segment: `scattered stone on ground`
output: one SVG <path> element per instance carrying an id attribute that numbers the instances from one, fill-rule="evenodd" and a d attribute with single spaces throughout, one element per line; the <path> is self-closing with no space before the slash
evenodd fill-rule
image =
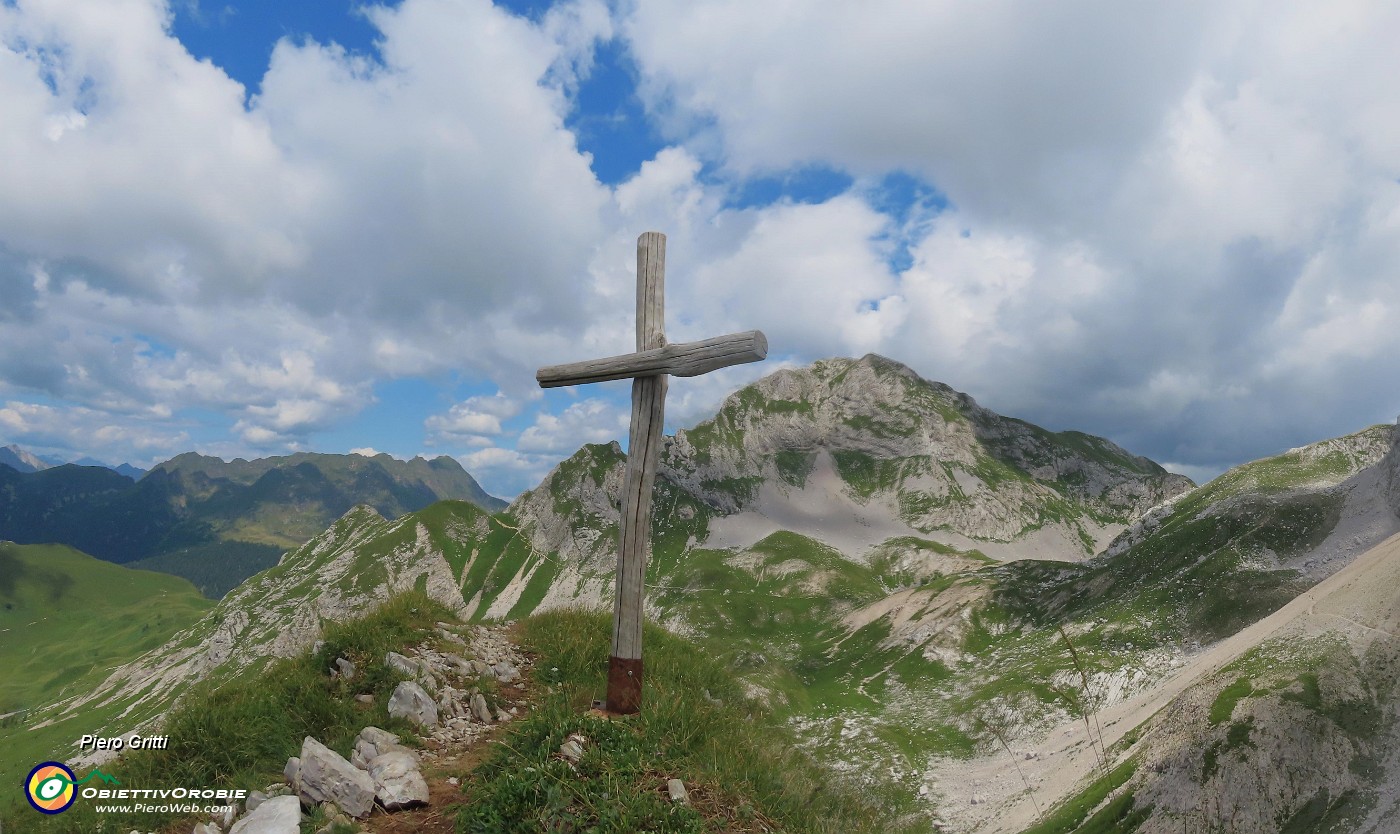
<path id="1" fill-rule="evenodd" d="M 566 741 L 561 744 L 559 751 L 560 755 L 571 762 L 576 763 L 580 760 L 583 754 L 584 747 L 587 743 L 587 738 L 579 734 L 571 734 Z"/>
<path id="2" fill-rule="evenodd" d="M 424 728 L 431 729 L 439 726 L 439 707 L 420 685 L 412 681 L 403 681 L 396 687 L 389 700 L 388 713 L 391 717 L 404 718 Z"/>
<path id="3" fill-rule="evenodd" d="M 668 779 L 667 787 L 670 798 L 673 803 L 677 803 L 688 806 L 691 804 L 688 792 L 682 780 L 676 778 Z"/>
<path id="4" fill-rule="evenodd" d="M 427 784 L 420 772 L 415 757 L 407 751 L 391 750 L 379 755 L 369 762 L 369 773 L 375 785 L 375 795 L 380 805 L 388 812 L 428 804 L 429 793 Z"/>
<path id="5" fill-rule="evenodd" d="M 484 696 L 479 692 L 471 696 L 470 704 L 472 715 L 485 724 L 490 724 L 493 720 Z"/>
<path id="6" fill-rule="evenodd" d="M 385 662 L 392 669 L 405 675 L 412 677 L 418 677 L 420 670 L 418 664 L 405 656 L 396 652 L 391 651 L 386 654 Z"/>
<path id="7" fill-rule="evenodd" d="M 530 662 L 508 638 L 503 627 L 465 626 L 437 623 L 436 636 L 453 645 L 457 652 L 440 652 L 428 645 L 406 648 L 407 655 L 389 651 L 384 663 L 412 680 L 399 683 L 389 701 L 389 715 L 409 720 L 427 732 L 422 751 L 406 746 L 398 735 L 374 726 L 365 727 L 356 738 L 349 761 L 313 737 L 305 737 L 299 756 L 289 758 L 283 771 L 284 781 L 249 793 L 242 818 L 234 822 L 233 815 L 196 826 L 192 834 L 291 834 L 299 830 L 302 807 L 321 807 L 326 823 L 316 834 L 328 834 L 336 823 L 368 819 L 376 805 L 386 812 L 400 812 L 430 804 L 430 787 L 421 770 L 424 758 L 438 765 L 456 766 L 462 754 L 496 722 L 510 720 L 519 711 L 492 693 L 498 685 L 514 684 L 511 697 L 519 705 L 523 688 L 522 671 Z M 330 674 L 351 680 L 358 672 L 352 661 L 338 657 Z M 575 733 L 565 744 L 580 757 L 588 739 Z M 462 780 L 453 775 L 442 782 L 455 792 Z M 374 703 L 373 695 L 356 695 L 361 703 Z"/>
<path id="8" fill-rule="evenodd" d="M 228 834 L 298 834 L 301 818 L 301 803 L 295 796 L 280 796 L 270 798 L 260 804 L 256 808 L 233 825 Z"/>

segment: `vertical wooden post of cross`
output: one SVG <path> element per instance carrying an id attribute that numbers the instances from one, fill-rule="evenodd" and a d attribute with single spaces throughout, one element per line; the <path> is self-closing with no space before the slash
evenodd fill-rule
<path id="1" fill-rule="evenodd" d="M 541 387 L 557 387 L 626 378 L 633 378 L 628 457 L 622 495 L 611 655 L 608 667 L 606 709 L 615 714 L 632 714 L 640 709 L 643 677 L 642 633 L 645 574 L 651 547 L 652 494 L 661 444 L 668 376 L 694 376 L 736 364 L 759 361 L 767 356 L 766 338 L 759 330 L 733 334 L 691 343 L 667 344 L 664 332 L 664 284 L 666 237 L 659 232 L 646 232 L 638 238 L 637 252 L 636 353 L 539 369 L 536 376 Z"/>
<path id="2" fill-rule="evenodd" d="M 662 437 L 668 376 L 661 374 L 633 378 L 628 457 L 621 501 L 620 537 L 611 656 L 609 661 L 606 709 L 611 712 L 630 715 L 640 708 L 642 676 L 642 628 L 645 569 L 650 557 L 652 501 L 655 473 Z M 639 237 L 637 251 L 636 347 L 638 352 L 665 347 L 664 323 L 665 235 L 649 231 Z"/>

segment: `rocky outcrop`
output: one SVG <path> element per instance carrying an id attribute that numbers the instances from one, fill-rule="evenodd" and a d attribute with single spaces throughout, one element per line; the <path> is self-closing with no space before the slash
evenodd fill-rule
<path id="1" fill-rule="evenodd" d="M 104 703 L 129 701 L 128 713 L 145 719 L 158 717 L 178 692 L 184 691 L 192 680 L 216 680 L 228 677 L 268 657 L 291 657 L 313 646 L 326 622 L 341 622 L 363 614 L 395 595 L 419 586 L 452 611 L 466 612 L 458 581 L 441 550 L 432 545 L 426 528 L 412 516 L 389 522 L 366 505 L 352 509 L 323 534 L 285 556 L 279 565 L 253 578 L 223 598 L 212 612 L 162 647 L 116 670 L 98 689 L 57 706 L 64 714 L 79 711 L 96 699 Z M 98 763 L 111 753 L 100 750 L 73 764 Z M 128 721 L 127 726 L 140 726 L 141 721 Z M 479 510 L 468 508 L 463 511 L 480 514 Z"/>
<path id="2" fill-rule="evenodd" d="M 436 728 L 439 724 L 438 706 L 422 687 L 411 681 L 403 681 L 396 687 L 388 703 L 388 714 L 392 717 L 405 719 L 421 727 L 428 729 Z"/>
<path id="3" fill-rule="evenodd" d="M 299 794 L 303 802 L 309 805 L 331 802 L 352 817 L 363 818 L 369 815 L 375 799 L 376 786 L 369 774 L 353 765 L 343 757 L 309 735 L 304 740 L 301 750 L 297 780 Z"/>
<path id="4" fill-rule="evenodd" d="M 1381 463 L 1382 477 L 1382 482 L 1388 505 L 1396 515 L 1400 517 L 1400 420 L 1397 420 L 1397 426 L 1392 428 L 1392 440 L 1390 448 Z"/>

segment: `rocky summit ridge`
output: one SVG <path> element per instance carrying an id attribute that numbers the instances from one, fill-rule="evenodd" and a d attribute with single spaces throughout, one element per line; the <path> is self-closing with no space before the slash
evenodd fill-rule
<path id="1" fill-rule="evenodd" d="M 697 514 L 716 523 L 696 526 L 696 545 L 746 546 L 779 529 L 795 529 L 859 558 L 889 538 L 911 535 L 1001 558 L 1087 559 L 1151 506 L 1191 488 L 1191 482 L 1102 438 L 1075 432 L 1050 432 L 1023 421 L 998 415 L 945 385 L 924 380 L 906 366 L 873 354 L 858 360 L 834 359 L 771 374 L 728 397 L 714 417 L 664 440 L 660 457 L 657 506 L 676 503 L 677 522 L 691 522 Z M 561 549 L 586 561 L 617 520 L 616 498 L 625 457 L 614 447 L 585 447 L 512 504 L 509 512 L 543 536 L 542 548 Z"/>

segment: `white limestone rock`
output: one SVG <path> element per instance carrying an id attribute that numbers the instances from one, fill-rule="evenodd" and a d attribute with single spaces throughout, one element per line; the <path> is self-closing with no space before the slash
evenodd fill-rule
<path id="1" fill-rule="evenodd" d="M 483 695 L 479 692 L 471 697 L 470 706 L 473 715 L 480 721 L 487 724 L 492 723 L 492 717 L 490 711 Z"/>
<path id="2" fill-rule="evenodd" d="M 391 750 L 406 750 L 399 737 L 395 734 L 374 726 L 367 726 L 358 734 L 357 739 L 372 744 L 380 754 Z"/>
<path id="3" fill-rule="evenodd" d="M 357 768 L 343 757 L 308 735 L 304 740 L 300 758 L 301 763 L 299 777 L 301 798 L 309 803 L 333 802 L 348 814 L 357 818 L 365 818 L 373 808 L 375 789 L 373 781 L 366 772 Z"/>
<path id="4" fill-rule="evenodd" d="M 375 758 L 370 764 L 369 773 L 375 785 L 375 795 L 379 802 L 386 810 L 391 811 L 427 804 L 429 796 L 428 787 L 412 755 L 403 751 L 389 751 Z"/>
<path id="5" fill-rule="evenodd" d="M 417 662 L 397 652 L 389 651 L 386 656 L 385 661 L 386 665 L 402 674 L 417 678 L 421 671 Z"/>
<path id="6" fill-rule="evenodd" d="M 298 834 L 301 818 L 301 807 L 298 798 L 291 796 L 269 798 L 232 827 L 229 834 Z"/>
<path id="7" fill-rule="evenodd" d="M 431 729 L 439 726 L 439 713 L 437 705 L 421 686 L 411 681 L 404 681 L 397 686 L 391 696 L 388 706 L 388 714 L 392 717 L 404 718 L 422 727 Z"/>
<path id="8" fill-rule="evenodd" d="M 671 802 L 688 806 L 691 804 L 688 792 L 682 780 L 676 778 L 668 779 L 667 786 Z"/>

